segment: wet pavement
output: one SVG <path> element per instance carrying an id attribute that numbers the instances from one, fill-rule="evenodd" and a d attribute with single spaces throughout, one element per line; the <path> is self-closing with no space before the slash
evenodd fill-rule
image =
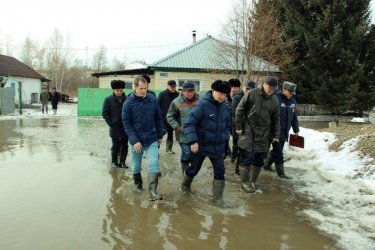
<path id="1" fill-rule="evenodd" d="M 165 155 L 165 145 L 161 145 L 160 156 L 162 176 L 158 190 L 164 194 L 165 200 L 157 202 L 149 202 L 147 190 L 141 194 L 135 194 L 131 170 L 110 168 L 110 140 L 105 122 L 100 118 L 58 117 L 0 120 L 0 249 L 195 249 L 335 249 L 335 242 L 317 231 L 299 212 L 312 205 L 294 192 L 294 181 L 289 182 L 278 179 L 275 174 L 261 173 L 259 182 L 264 192 L 251 195 L 242 193 L 239 189 L 239 178 L 233 174 L 233 165 L 227 160 L 226 188 L 224 198 L 232 208 L 220 209 L 211 204 L 212 180 L 212 171 L 208 159 L 192 185 L 195 195 L 189 196 L 178 192 L 182 177 L 179 162 L 179 155 Z M 145 187 L 147 184 L 147 160 L 144 160 L 142 173 Z M 175 143 L 174 150 L 179 152 L 179 148 Z"/>

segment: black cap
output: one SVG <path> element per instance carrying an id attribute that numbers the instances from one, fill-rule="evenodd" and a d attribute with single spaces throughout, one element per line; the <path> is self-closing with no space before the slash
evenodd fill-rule
<path id="1" fill-rule="evenodd" d="M 250 80 L 249 79 L 246 83 L 246 88 L 249 89 L 254 89 L 256 84 L 254 81 Z"/>
<path id="2" fill-rule="evenodd" d="M 211 89 L 217 91 L 221 93 L 229 94 L 230 92 L 230 86 L 228 82 L 220 80 L 218 80 L 214 81 L 211 85 Z"/>
<path id="3" fill-rule="evenodd" d="M 230 86 L 233 87 L 240 87 L 241 86 L 241 82 L 237 79 L 230 79 L 229 82 Z"/>
<path id="4" fill-rule="evenodd" d="M 170 80 L 166 83 L 170 86 L 175 87 L 177 85 L 176 82 L 177 81 L 171 80 Z"/>
<path id="5" fill-rule="evenodd" d="M 188 90 L 195 89 L 195 86 L 193 82 L 185 82 L 183 85 L 182 89 L 184 90 Z"/>
<path id="6" fill-rule="evenodd" d="M 150 77 L 149 76 L 145 74 L 146 75 L 142 75 L 142 77 L 146 79 L 147 83 L 150 83 Z"/>

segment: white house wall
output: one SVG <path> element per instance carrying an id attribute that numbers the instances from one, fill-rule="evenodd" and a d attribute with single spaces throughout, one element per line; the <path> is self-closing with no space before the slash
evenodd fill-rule
<path id="1" fill-rule="evenodd" d="M 18 103 L 18 82 L 22 82 L 22 104 L 31 104 L 32 102 L 32 95 L 33 93 L 36 97 L 36 103 L 40 102 L 39 96 L 41 92 L 41 85 L 42 83 L 40 79 L 31 78 L 19 77 L 9 76 L 6 85 L 3 87 L 14 87 L 15 89 L 15 95 L 14 99 L 16 104 Z"/>

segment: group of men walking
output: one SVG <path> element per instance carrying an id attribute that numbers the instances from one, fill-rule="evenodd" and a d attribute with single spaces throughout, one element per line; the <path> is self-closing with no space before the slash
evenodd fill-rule
<path id="1" fill-rule="evenodd" d="M 295 134 L 299 132 L 299 127 L 296 112 L 296 103 L 293 97 L 296 90 L 296 85 L 289 82 L 284 82 L 282 90 L 277 92 L 278 81 L 276 77 L 270 76 L 257 86 L 254 81 L 247 81 L 241 91 L 241 82 L 237 79 L 232 79 L 228 81 L 216 80 L 211 85 L 211 89 L 201 99 L 195 92 L 195 85 L 191 82 L 184 82 L 181 93 L 176 92 L 176 82 L 172 80 L 168 81 L 166 90 L 162 91 L 157 98 L 152 94 L 148 92 L 149 82 L 144 76 L 138 76 L 134 82 L 134 91 L 127 98 L 123 91 L 125 84 L 122 80 L 115 80 L 110 83 L 114 94 L 105 99 L 103 106 L 103 117 L 110 128 L 110 135 L 112 139 L 112 166 L 128 168 L 125 162 L 128 149 L 128 141 L 130 146 L 131 164 L 134 182 L 138 192 L 143 192 L 143 182 L 141 172 L 141 167 L 143 152 L 148 156 L 148 179 L 150 199 L 155 200 L 162 199 L 162 195 L 158 193 L 157 188 L 160 174 L 158 149 L 165 133 L 168 133 L 166 147 L 166 152 L 172 154 L 173 136 L 173 131 L 181 149 L 181 155 L 180 159 L 183 176 L 181 191 L 188 193 L 193 193 L 191 186 L 195 177 L 201 169 L 204 159 L 208 157 L 213 167 L 213 201 L 216 206 L 226 207 L 223 197 L 225 182 L 225 174 L 224 157 L 228 155 L 227 151 L 231 134 L 233 138 L 232 157 L 231 161 L 236 164 L 235 172 L 240 174 L 241 188 L 244 192 L 253 193 L 258 189 L 257 180 L 262 168 L 272 170 L 271 166 L 274 161 L 279 178 L 289 178 L 284 171 L 283 147 L 288 138 L 289 131 L 292 126 Z M 120 162 L 117 161 L 120 154 Z"/>

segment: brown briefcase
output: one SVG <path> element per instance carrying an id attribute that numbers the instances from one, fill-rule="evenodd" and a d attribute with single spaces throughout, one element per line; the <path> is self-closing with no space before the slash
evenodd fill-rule
<path id="1" fill-rule="evenodd" d="M 289 145 L 292 146 L 303 148 L 304 148 L 304 137 L 293 134 L 290 134 L 289 141 Z"/>

